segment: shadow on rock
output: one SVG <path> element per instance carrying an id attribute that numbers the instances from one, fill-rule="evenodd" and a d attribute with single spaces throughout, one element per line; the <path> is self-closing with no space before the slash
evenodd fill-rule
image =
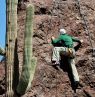
<path id="1" fill-rule="evenodd" d="M 72 71 L 68 62 L 68 57 L 64 56 L 66 57 L 61 56 L 60 67 L 58 68 L 58 66 L 53 66 L 56 70 L 60 70 L 59 69 L 59 68 L 62 69 L 63 71 L 68 73 L 68 76 L 70 80 L 72 89 L 75 91 L 74 83 L 73 74 L 72 76 Z"/>
<path id="2" fill-rule="evenodd" d="M 68 57 L 64 56 L 66 57 L 62 56 L 61 55 L 60 67 L 63 71 L 68 73 L 68 76 L 70 80 L 72 89 L 75 91 L 75 85 L 72 73 L 72 71 L 68 62 Z"/>

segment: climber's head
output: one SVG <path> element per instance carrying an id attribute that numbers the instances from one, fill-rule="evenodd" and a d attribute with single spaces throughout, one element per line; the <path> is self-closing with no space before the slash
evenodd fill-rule
<path id="1" fill-rule="evenodd" d="M 60 29 L 60 34 L 66 34 L 66 30 L 64 29 Z"/>

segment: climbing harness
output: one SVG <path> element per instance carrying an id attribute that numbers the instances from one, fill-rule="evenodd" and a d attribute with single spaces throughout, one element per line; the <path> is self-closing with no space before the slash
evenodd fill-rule
<path id="1" fill-rule="evenodd" d="M 73 58 L 75 57 L 75 53 L 73 49 L 74 48 L 68 48 L 69 55 L 72 59 Z"/>

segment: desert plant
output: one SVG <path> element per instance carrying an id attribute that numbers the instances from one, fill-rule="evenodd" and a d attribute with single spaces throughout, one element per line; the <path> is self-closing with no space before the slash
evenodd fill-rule
<path id="1" fill-rule="evenodd" d="M 0 47 L 0 55 L 4 56 L 5 54 L 5 50 L 4 49 Z"/>
<path id="2" fill-rule="evenodd" d="M 16 93 L 18 93 L 22 95 L 23 94 L 28 90 L 31 85 L 31 82 L 33 79 L 34 74 L 36 65 L 36 61 L 37 61 L 35 57 L 33 57 L 33 53 L 32 49 L 33 47 L 31 46 L 33 46 L 32 42 L 33 34 L 33 26 L 34 10 L 34 6 L 29 4 L 27 7 L 26 12 L 26 19 L 25 30 L 24 47 L 24 63 L 22 69 L 22 71 L 19 83 L 14 83 L 15 81 L 13 80 L 16 80 L 17 82 L 18 77 L 16 73 L 14 73 L 16 69 L 13 69 L 16 67 L 17 69 L 18 60 L 16 60 L 17 54 L 17 8 L 18 0 L 7 0 L 7 24 L 6 41 L 6 46 L 5 51 L 4 53 L 3 49 L 0 49 L 0 54 L 2 54 L 3 55 L 6 51 L 6 71 L 5 69 L 6 73 L 6 97 L 14 97 L 15 95 L 13 90 L 16 90 Z M 16 86 L 17 84 L 17 88 Z M 14 77 L 15 76 L 17 77 Z"/>
<path id="3" fill-rule="evenodd" d="M 13 84 L 13 74 L 14 60 L 14 53 L 16 45 L 17 31 L 17 8 L 18 0 L 8 0 L 6 1 L 7 5 L 6 3 L 7 7 L 7 25 L 6 40 L 6 97 L 13 97 L 14 93 L 13 90 L 13 86 L 12 88 Z"/>
<path id="4" fill-rule="evenodd" d="M 23 65 L 21 77 L 19 83 L 17 87 L 17 93 L 19 93 L 21 95 L 25 93 L 29 88 L 31 86 L 31 82 L 33 79 L 34 74 L 36 65 L 36 59 L 37 58 L 33 57 L 33 51 L 32 50 L 33 46 L 32 48 L 33 44 L 32 42 L 33 36 L 33 26 L 34 12 L 34 6 L 30 4 L 27 5 L 26 13 L 26 17 L 25 32 L 24 47 L 24 64 Z"/>

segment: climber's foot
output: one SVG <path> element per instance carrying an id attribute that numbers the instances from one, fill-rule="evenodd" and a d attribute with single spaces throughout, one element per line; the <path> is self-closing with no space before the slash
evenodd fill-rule
<path id="1" fill-rule="evenodd" d="M 60 62 L 58 61 L 52 61 L 52 65 L 55 66 L 59 66 L 60 64 Z"/>

